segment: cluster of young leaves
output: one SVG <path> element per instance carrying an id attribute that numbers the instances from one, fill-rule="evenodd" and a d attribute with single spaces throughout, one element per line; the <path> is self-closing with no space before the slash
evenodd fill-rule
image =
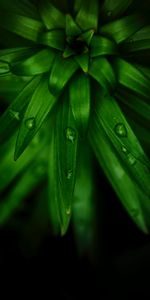
<path id="1" fill-rule="evenodd" d="M 38 178 L 32 175 L 35 165 L 44 160 L 46 165 L 44 175 L 49 177 L 49 213 L 54 232 L 64 234 L 69 226 L 71 215 L 76 233 L 82 249 L 92 240 L 90 232 L 94 233 L 94 209 L 92 205 L 94 187 L 92 158 L 88 153 L 91 144 L 97 159 L 125 208 L 135 223 L 145 232 L 149 231 L 150 195 L 150 162 L 147 154 L 150 142 L 149 134 L 150 108 L 150 70 L 147 62 L 150 57 L 150 26 L 146 17 L 135 10 L 135 1 L 105 0 L 103 4 L 99 1 L 74 0 L 71 5 L 68 1 L 58 1 L 42 0 L 38 1 L 24 0 L 7 1 L 8 9 L 5 1 L 1 0 L 0 21 L 0 31 L 2 43 L 4 49 L 0 50 L 0 94 L 7 99 L 8 106 L 0 118 L 0 137 L 2 157 L 1 172 L 4 176 L 0 188 L 4 194 L 10 183 L 14 181 L 13 188 L 7 193 L 0 207 L 0 220 L 1 224 L 13 212 L 17 205 L 41 179 L 41 174 Z M 18 128 L 14 157 L 16 162 L 13 161 L 13 146 L 7 142 L 15 138 Z M 29 146 L 38 135 L 40 139 L 34 150 Z M 146 55 L 146 60 L 139 60 Z"/>

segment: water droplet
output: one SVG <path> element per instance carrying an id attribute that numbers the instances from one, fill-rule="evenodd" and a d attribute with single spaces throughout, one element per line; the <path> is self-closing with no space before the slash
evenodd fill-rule
<path id="1" fill-rule="evenodd" d="M 74 143 L 76 138 L 76 132 L 73 128 L 69 127 L 67 129 L 66 127 L 65 133 L 66 139 L 71 142 Z"/>
<path id="2" fill-rule="evenodd" d="M 134 165 L 136 164 L 136 159 L 130 152 L 128 155 L 128 160 L 129 164 L 133 166 Z"/>
<path id="3" fill-rule="evenodd" d="M 125 148 L 127 147 L 122 146 L 121 149 L 124 154 L 125 154 L 129 151 Z"/>
<path id="4" fill-rule="evenodd" d="M 71 207 L 70 207 L 66 209 L 66 214 L 69 215 L 71 214 Z"/>
<path id="5" fill-rule="evenodd" d="M 114 129 L 116 133 L 119 137 L 127 137 L 127 130 L 124 124 L 122 123 L 118 123 L 117 125 L 116 123 L 115 129 Z"/>
<path id="6" fill-rule="evenodd" d="M 112 11 L 107 11 L 107 16 L 110 17 L 112 16 Z"/>
<path id="7" fill-rule="evenodd" d="M 68 180 L 71 179 L 71 178 L 73 174 L 72 170 L 70 169 L 67 171 L 67 175 L 66 176 Z"/>
<path id="8" fill-rule="evenodd" d="M 20 121 L 20 113 L 11 109 L 10 108 L 9 113 L 14 119 L 15 119 L 19 121 Z"/>
<path id="9" fill-rule="evenodd" d="M 139 210 L 135 208 L 134 207 L 131 211 L 132 216 L 135 218 L 137 218 L 139 214 Z"/>
<path id="10" fill-rule="evenodd" d="M 35 127 L 35 118 L 29 118 L 25 120 L 25 124 L 26 126 L 29 130 L 33 130 Z"/>

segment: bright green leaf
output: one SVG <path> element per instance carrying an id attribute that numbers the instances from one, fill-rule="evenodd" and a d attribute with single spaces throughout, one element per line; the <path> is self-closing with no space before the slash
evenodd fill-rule
<path id="1" fill-rule="evenodd" d="M 82 0 L 79 11 L 76 17 L 76 21 L 79 26 L 83 29 L 85 30 L 92 29 L 96 30 L 98 25 L 99 6 L 98 0 L 92 1 Z"/>
<path id="2" fill-rule="evenodd" d="M 39 0 L 39 11 L 41 15 L 41 17 L 44 23 L 48 30 L 49 29 L 54 29 L 65 28 L 65 17 L 63 13 L 54 6 L 51 4 L 49 0 Z"/>

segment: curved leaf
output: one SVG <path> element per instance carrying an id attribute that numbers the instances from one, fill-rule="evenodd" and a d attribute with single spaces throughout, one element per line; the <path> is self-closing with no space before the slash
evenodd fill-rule
<path id="1" fill-rule="evenodd" d="M 76 121 L 76 125 L 81 135 L 84 135 L 87 129 L 88 125 L 89 118 L 90 114 L 90 83 L 89 78 L 87 75 L 81 74 L 76 74 L 73 79 L 69 86 L 69 88 L 70 102 L 73 114 Z"/>
<path id="2" fill-rule="evenodd" d="M 138 69 L 129 63 L 121 59 L 116 59 L 114 65 L 115 70 L 117 75 L 118 80 L 121 85 L 128 88 L 137 93 L 141 96 L 143 96 L 149 100 L 150 90 L 150 80 L 143 75 Z"/>
<path id="3" fill-rule="evenodd" d="M 24 61 L 22 61 L 18 63 L 12 64 L 11 69 L 12 73 L 23 76 L 31 76 L 36 75 L 50 71 L 51 66 L 53 62 L 54 58 L 55 55 L 53 51 L 49 49 L 45 49 L 38 52 L 32 56 L 28 58 Z"/>
<path id="4" fill-rule="evenodd" d="M 0 58 L 5 61 L 9 63 L 10 63 L 24 59 L 25 59 L 30 56 L 34 54 L 35 53 L 35 49 L 34 49 L 30 47 L 19 47 L 15 48 L 11 48 L 2 50 L 0 50 Z"/>
<path id="5" fill-rule="evenodd" d="M 100 33 L 104 34 L 109 37 L 113 38 L 117 44 L 121 43 L 122 42 L 128 38 L 144 26 L 146 22 L 146 20 L 142 19 L 140 15 L 138 15 L 134 14 L 136 15 L 127 16 L 119 20 L 117 20 L 102 26 L 100 29 Z"/>
<path id="6" fill-rule="evenodd" d="M 78 140 L 78 134 L 75 127 L 74 123 L 74 119 L 71 112 L 67 99 L 65 98 L 61 104 L 57 113 L 56 122 L 54 125 L 54 130 L 52 139 L 51 152 L 49 164 L 49 179 L 50 197 L 52 197 L 54 205 L 54 218 L 56 226 L 57 224 L 57 217 L 61 228 L 61 233 L 64 234 L 68 227 L 71 215 L 72 209 L 72 204 L 76 174 L 76 163 Z"/>
<path id="7" fill-rule="evenodd" d="M 55 60 L 50 74 L 49 82 L 49 86 L 50 92 L 54 95 L 59 95 L 60 93 L 63 89 L 72 76 L 78 68 L 78 66 L 74 59 L 70 58 L 64 59 L 61 55 L 57 55 Z"/>
<path id="8" fill-rule="evenodd" d="M 111 40 L 104 37 L 96 36 L 95 35 L 92 39 L 90 46 L 91 50 L 90 51 L 90 56 L 93 57 L 94 57 L 102 55 L 114 55 L 118 54 L 117 46 L 116 43 Z"/>
<path id="9" fill-rule="evenodd" d="M 145 26 L 147 27 L 144 27 L 140 30 L 135 33 L 135 34 L 130 37 L 130 40 L 128 40 L 124 43 L 122 44 L 122 48 L 125 53 L 130 53 L 145 50 L 149 50 L 150 48 L 150 26 Z"/>
<path id="10" fill-rule="evenodd" d="M 131 178 L 125 168 L 123 163 L 118 156 L 118 155 L 111 143 L 102 126 L 100 120 L 100 118 L 96 112 L 95 113 L 91 121 L 90 128 L 89 137 L 91 144 L 99 162 L 105 173 L 112 185 L 115 190 L 123 205 L 129 214 L 130 216 L 140 229 L 146 233 L 148 233 L 148 229 L 146 224 L 145 215 L 144 215 L 141 207 L 141 203 L 144 202 L 147 196 L 142 191 L 142 194 L 139 188 Z"/>
<path id="11" fill-rule="evenodd" d="M 71 15 L 67 14 L 66 17 L 66 36 L 76 36 L 80 35 L 82 31 L 81 31 L 80 27 L 76 24 Z"/>
<path id="12" fill-rule="evenodd" d="M 38 40 L 39 43 L 43 44 L 58 50 L 64 50 L 65 46 L 65 32 L 62 30 L 56 29 L 58 30 L 54 30 L 46 32 L 42 32 L 39 37 Z"/>
<path id="13" fill-rule="evenodd" d="M 120 17 L 130 6 L 133 2 L 133 0 L 128 0 L 124 1 L 120 0 L 105 0 L 103 5 L 102 8 L 102 16 L 104 20 L 112 20 L 112 19 Z"/>
<path id="14" fill-rule="evenodd" d="M 65 17 L 63 13 L 54 6 L 51 4 L 49 0 L 39 0 L 39 11 L 41 15 L 41 17 L 44 23 L 48 30 L 49 29 L 54 29 L 65 28 Z"/>
<path id="15" fill-rule="evenodd" d="M 30 100 L 30 98 L 34 90 L 38 84 L 40 80 L 40 77 L 37 77 L 33 79 L 28 83 L 26 85 L 20 92 L 14 101 L 9 106 L 5 112 L 0 118 L 0 143 L 2 143 L 8 140 L 12 135 L 19 125 L 20 122 L 23 116 L 24 110 L 25 112 L 26 107 Z"/>
<path id="16" fill-rule="evenodd" d="M 1 9 L 0 14 L 0 26 L 11 32 L 16 34 L 22 37 L 33 41 L 36 42 L 39 34 L 40 34 L 43 29 L 43 25 L 40 21 L 29 18 L 18 14 L 14 14 L 9 12 L 3 11 Z"/>
<path id="17" fill-rule="evenodd" d="M 106 58 L 98 57 L 97 58 L 93 58 L 91 62 L 90 63 L 89 69 L 89 73 L 103 88 L 107 90 L 115 88 L 116 82 L 115 74 L 110 64 L 107 60 Z"/>
<path id="18" fill-rule="evenodd" d="M 32 97 L 23 118 L 19 132 L 16 144 L 15 155 L 15 160 L 19 157 L 28 145 L 34 136 L 40 128 L 46 117 L 54 105 L 56 101 L 56 97 L 54 97 L 50 92 L 49 93 L 47 76 L 43 76 L 40 82 L 32 96 Z"/>
<path id="19" fill-rule="evenodd" d="M 76 17 L 76 21 L 79 26 L 83 29 L 86 30 L 91 29 L 95 29 L 96 31 L 98 24 L 99 6 L 98 0 L 92 1 L 82 0 L 79 11 Z"/>
<path id="20" fill-rule="evenodd" d="M 103 128 L 117 152 L 118 154 L 124 162 L 125 167 L 132 175 L 135 181 L 137 181 L 138 185 L 144 190 L 145 194 L 150 195 L 150 188 L 149 184 L 150 180 L 150 174 L 149 170 L 150 162 L 148 158 L 144 152 L 136 137 L 131 128 L 120 109 L 115 99 L 109 96 L 100 96 L 97 92 L 96 97 L 96 109 L 97 117 Z"/>

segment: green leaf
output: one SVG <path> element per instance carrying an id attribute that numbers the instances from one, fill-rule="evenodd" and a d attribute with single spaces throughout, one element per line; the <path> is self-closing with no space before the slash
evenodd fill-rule
<path id="1" fill-rule="evenodd" d="M 145 26 L 147 27 L 144 27 L 140 30 L 135 33 L 135 34 L 131 36 L 129 40 L 122 44 L 122 48 L 125 53 L 127 52 L 130 53 L 145 50 L 149 50 L 150 48 L 150 26 Z"/>
<path id="2" fill-rule="evenodd" d="M 64 59 L 61 55 L 57 55 L 55 60 L 50 74 L 49 82 L 49 86 L 50 92 L 54 95 L 59 95 L 60 93 L 63 89 L 72 76 L 78 68 L 78 66 L 74 59 L 70 58 Z"/>
<path id="3" fill-rule="evenodd" d="M 76 24 L 71 15 L 67 14 L 66 17 L 66 36 L 74 36 L 72 37 L 80 35 L 82 31 L 81 31 L 80 27 Z"/>
<path id="4" fill-rule="evenodd" d="M 25 59 L 30 56 L 34 54 L 35 53 L 35 49 L 34 49 L 30 47 L 18 47 L 16 48 L 12 48 L 0 50 L 0 58 L 5 61 L 9 63 L 16 62 L 14 61 L 19 61 Z"/>
<path id="5" fill-rule="evenodd" d="M 8 10 L 10 12 L 18 14 L 21 14 L 25 16 L 38 19 L 39 17 L 36 6 L 34 5 L 33 1 L 27 0 L 6 0 L 1 0 L 0 3 L 0 8 L 3 10 Z"/>
<path id="6" fill-rule="evenodd" d="M 79 26 L 84 30 L 92 29 L 97 30 L 98 22 L 99 9 L 99 5 L 98 0 L 92 1 L 82 0 L 80 7 L 80 9 L 76 17 L 76 21 Z"/>
<path id="7" fill-rule="evenodd" d="M 89 55 L 90 54 L 87 53 L 83 54 L 75 56 L 74 60 L 76 61 L 79 66 L 83 71 L 84 73 L 88 73 L 89 63 Z"/>
<path id="8" fill-rule="evenodd" d="M 105 0 L 103 5 L 102 8 L 102 15 L 104 20 L 112 20 L 112 19 L 120 17 L 130 6 L 132 4 L 133 0 L 128 0 L 124 1 L 120 0 Z"/>
<path id="9" fill-rule="evenodd" d="M 0 93 L 1 97 L 4 97 L 5 101 L 9 103 L 9 102 L 13 102 L 11 101 L 16 98 L 18 94 L 31 79 L 30 77 L 19 77 L 10 73 L 9 74 L 4 76 L 0 76 Z"/>
<path id="10" fill-rule="evenodd" d="M 95 35 L 92 39 L 90 46 L 91 47 L 90 54 L 91 57 L 94 57 L 102 55 L 114 55 L 118 54 L 117 46 L 115 42 L 111 40 L 104 37 L 96 36 Z"/>
<path id="11" fill-rule="evenodd" d="M 8 63 L 2 60 L 0 60 L 0 76 L 4 76 L 4 75 L 9 73 L 10 71 L 10 67 Z"/>
<path id="12" fill-rule="evenodd" d="M 43 24 L 39 21 L 17 14 L 15 14 L 8 12 L 0 10 L 0 26 L 5 29 L 22 37 L 33 41 L 37 41 L 38 36 L 41 32 L 43 29 Z"/>
<path id="13" fill-rule="evenodd" d="M 148 229 L 147 229 L 145 217 L 141 207 L 141 203 L 144 202 L 147 196 L 142 192 L 128 173 L 123 163 L 118 155 L 109 139 L 104 130 L 101 124 L 100 117 L 95 110 L 95 114 L 91 120 L 89 136 L 90 141 L 94 151 L 101 166 L 113 187 L 125 208 L 130 216 L 140 229 L 146 233 L 148 233 Z"/>
<path id="14" fill-rule="evenodd" d="M 100 33 L 104 34 L 109 37 L 114 39 L 117 44 L 118 44 L 122 42 L 128 38 L 144 26 L 146 22 L 146 20 L 142 19 L 141 16 L 135 14 L 135 15 L 126 16 L 123 18 L 112 22 L 102 26 L 100 29 Z"/>
<path id="15" fill-rule="evenodd" d="M 14 147 L 14 137 L 6 146 L 5 144 L 4 152 L 0 154 L 2 158 L 1 160 L 0 169 L 1 175 L 0 188 L 0 192 L 9 192 L 9 184 L 16 183 L 16 180 L 31 164 L 34 159 L 38 156 L 39 157 L 43 152 L 48 139 L 47 135 L 46 133 L 44 137 L 43 134 L 43 130 L 42 132 L 42 136 L 40 132 L 39 132 L 38 136 L 34 139 L 32 145 L 31 143 L 31 147 L 28 147 L 27 151 L 23 153 L 23 154 L 17 162 L 16 163 L 13 159 Z"/>
<path id="16" fill-rule="evenodd" d="M 12 64 L 11 69 L 12 73 L 22 76 L 31 76 L 36 75 L 50 71 L 51 66 L 53 62 L 54 58 L 55 55 L 53 51 L 49 49 L 45 49 L 38 52 L 25 60 L 18 63 Z"/>
<path id="17" fill-rule="evenodd" d="M 41 17 L 44 23 L 48 30 L 49 29 L 56 29 L 65 28 L 65 17 L 63 13 L 54 6 L 51 4 L 49 0 L 39 0 L 39 11 L 41 15 Z"/>
<path id="18" fill-rule="evenodd" d="M 148 158 L 144 152 L 141 146 L 131 128 L 124 116 L 117 103 L 113 97 L 109 96 L 101 95 L 97 93 L 96 98 L 97 105 L 96 106 L 97 117 L 113 146 L 116 150 L 121 159 L 124 163 L 125 167 L 132 175 L 134 179 L 137 183 L 144 191 L 147 195 L 150 195 L 150 188 L 149 184 L 150 180 L 150 174 L 149 170 L 150 162 Z"/>
<path id="19" fill-rule="evenodd" d="M 73 227 L 75 234 L 75 238 L 80 255 L 87 253 L 94 254 L 94 239 L 96 235 L 95 231 L 96 215 L 96 206 L 94 200 L 95 183 L 94 178 L 94 171 L 92 165 L 93 161 L 91 153 L 87 146 L 88 142 L 86 139 L 86 144 L 80 146 L 79 157 L 78 161 L 77 176 L 75 187 L 74 195 L 73 208 Z"/>
<path id="20" fill-rule="evenodd" d="M 72 108 L 73 115 L 76 121 L 76 126 L 81 134 L 82 135 L 84 135 L 87 129 L 88 125 L 89 118 L 90 114 L 90 84 L 89 77 L 86 75 L 82 73 L 83 74 L 76 74 L 73 79 L 69 86 L 69 91 L 71 108 Z"/>
<path id="21" fill-rule="evenodd" d="M 143 118 L 149 122 L 150 122 L 150 104 L 147 103 L 143 101 L 143 99 L 134 94 L 130 94 L 132 93 L 126 89 L 120 88 L 121 89 L 117 89 L 116 96 L 119 100 L 120 101 L 122 102 L 128 107 L 139 115 Z"/>
<path id="22" fill-rule="evenodd" d="M 34 90 L 38 84 L 40 80 L 40 77 L 37 77 L 33 79 L 28 83 L 26 85 L 20 92 L 16 98 L 9 106 L 2 116 L 0 118 L 0 143 L 2 143 L 8 140 L 12 135 L 19 125 L 26 107 L 30 100 L 30 98 Z"/>
<path id="23" fill-rule="evenodd" d="M 91 62 L 90 63 L 89 69 L 89 73 L 103 88 L 107 90 L 112 89 L 115 87 L 116 83 L 116 79 L 115 74 L 110 64 L 106 58 L 100 57 L 96 57 L 98 58 L 93 58 Z"/>
<path id="24" fill-rule="evenodd" d="M 139 96 L 142 96 L 148 99 L 149 101 L 150 89 L 150 80 L 143 75 L 138 69 L 129 63 L 121 59 L 116 59 L 114 65 L 114 66 L 117 76 L 119 83 L 123 86 L 130 89 L 135 92 L 139 94 Z"/>
<path id="25" fill-rule="evenodd" d="M 19 157 L 28 145 L 34 136 L 40 128 L 46 117 L 54 105 L 56 101 L 56 97 L 54 97 L 50 92 L 49 93 L 47 76 L 43 76 L 40 82 L 32 96 L 32 97 L 23 118 L 19 132 L 16 144 L 15 155 L 15 160 Z"/>
<path id="26" fill-rule="evenodd" d="M 76 175 L 76 163 L 78 140 L 78 133 L 75 127 L 74 120 L 67 98 L 63 98 L 63 103 L 59 106 L 59 110 L 55 113 L 57 114 L 56 121 L 54 125 L 54 130 L 52 138 L 50 161 L 49 162 L 49 179 L 50 197 L 50 201 L 53 201 L 54 209 L 54 217 L 55 223 L 57 226 L 57 217 L 61 228 L 61 234 L 65 233 L 68 227 L 71 215 L 72 209 L 72 203 L 75 183 Z"/>
<path id="27" fill-rule="evenodd" d="M 56 29 L 58 30 L 54 30 L 46 32 L 42 32 L 39 37 L 38 40 L 39 43 L 43 44 L 58 50 L 64 50 L 65 46 L 65 32 L 62 30 Z"/>
<path id="28" fill-rule="evenodd" d="M 95 32 L 92 28 L 91 30 L 88 30 L 82 33 L 78 39 L 79 40 L 83 41 L 88 45 L 90 45 L 92 38 Z"/>

